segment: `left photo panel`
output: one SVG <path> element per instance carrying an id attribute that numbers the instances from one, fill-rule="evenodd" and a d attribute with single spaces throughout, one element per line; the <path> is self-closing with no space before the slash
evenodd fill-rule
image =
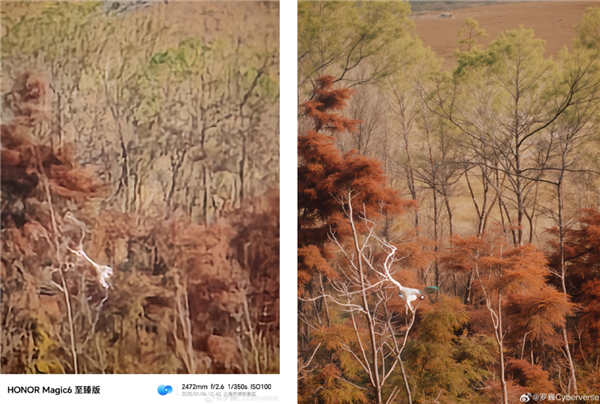
<path id="1" fill-rule="evenodd" d="M 35 1 L 1 1 L 1 237 L 0 372 L 4 374 L 251 374 L 280 373 L 280 257 L 279 170 L 280 166 L 279 71 L 279 2 L 127 1 L 43 2 Z"/>

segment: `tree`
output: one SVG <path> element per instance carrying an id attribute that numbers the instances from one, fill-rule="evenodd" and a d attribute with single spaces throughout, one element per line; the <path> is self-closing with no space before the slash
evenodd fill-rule
<path id="1" fill-rule="evenodd" d="M 403 345 L 396 343 L 392 309 L 387 307 L 394 294 L 386 285 L 384 271 L 375 271 L 376 264 L 392 265 L 397 247 L 388 244 L 375 233 L 373 220 L 386 213 L 401 213 L 411 206 L 411 202 L 400 199 L 397 192 L 385 187 L 386 179 L 377 161 L 358 154 L 354 151 L 342 154 L 334 147 L 332 136 L 342 131 L 353 130 L 357 123 L 334 112 L 344 109 L 351 92 L 347 89 L 333 87 L 334 76 L 319 77 L 313 99 L 301 105 L 304 113 L 312 122 L 312 129 L 298 137 L 300 163 L 299 170 L 299 280 L 300 294 L 299 315 L 305 330 L 302 334 L 300 350 L 305 352 L 304 361 L 314 356 L 318 348 L 323 347 L 327 351 L 318 353 L 317 357 L 334 354 L 339 360 L 322 369 L 331 371 L 348 386 L 356 377 L 356 368 L 362 369 L 370 384 L 376 401 L 381 403 L 384 397 L 383 386 L 397 365 Z M 385 263 L 370 256 L 366 248 L 369 239 L 379 241 L 388 258 Z M 335 254 L 329 245 L 332 240 L 347 261 L 336 265 Z M 315 326 L 309 319 L 306 303 L 313 303 Z M 327 319 L 326 325 L 319 319 L 319 305 L 324 308 Z M 412 245 L 413 261 L 418 259 L 420 247 Z M 331 301 L 347 313 L 340 318 L 339 309 L 330 308 Z M 375 335 L 383 331 L 389 336 L 381 340 Z M 387 338 L 395 344 L 391 352 L 387 347 Z M 363 353 L 352 356 L 352 347 L 358 349 Z M 341 395 L 341 387 L 334 383 L 334 391 Z M 354 308 L 363 314 L 362 318 L 354 316 Z M 353 388 L 343 397 L 357 393 Z M 319 395 L 334 394 L 330 389 Z M 342 342 L 336 340 L 342 335 L 346 336 Z M 399 393 L 395 390 L 389 393 L 393 396 Z M 379 308 L 373 312 L 373 303 Z M 313 294 L 315 286 L 319 292 Z"/>
<path id="2" fill-rule="evenodd" d="M 167 159 L 170 166 L 170 178 L 163 192 L 167 206 L 187 205 L 193 211 L 196 204 L 201 205 L 205 221 L 210 222 L 219 214 L 219 207 L 239 208 L 245 197 L 254 196 L 258 193 L 250 174 L 266 177 L 269 170 L 266 163 L 278 150 L 275 105 L 279 96 L 275 70 L 277 59 L 271 43 L 267 41 L 263 49 L 232 36 L 208 44 L 197 38 L 186 39 L 176 46 L 155 54 L 137 75 L 140 91 L 131 98 L 138 106 L 133 119 L 139 127 L 147 146 L 155 150 L 155 157 L 147 161 L 140 156 L 135 156 L 142 164 L 139 174 L 138 189 L 146 185 L 154 164 L 160 159 Z M 200 186 L 184 191 L 190 179 Z M 266 186 L 276 186 L 272 177 Z"/>
<path id="3" fill-rule="evenodd" d="M 475 169 L 481 174 L 479 178 L 483 189 L 483 194 L 480 201 L 478 202 L 469 177 L 470 170 L 465 170 L 465 177 L 467 184 L 477 215 L 477 234 L 484 234 L 488 219 L 498 195 L 489 204 L 488 195 L 491 187 L 486 178 L 492 178 L 489 167 L 482 165 L 466 166 L 471 169 Z M 476 45 L 478 36 L 487 38 L 489 36 L 485 30 L 480 28 L 477 20 L 470 17 L 465 20 L 462 28 L 458 31 L 459 45 L 466 45 L 466 50 L 463 52 L 456 50 L 454 56 L 458 59 L 470 53 L 480 51 L 481 47 Z M 469 301 L 470 289 L 469 285 L 464 301 Z"/>
<path id="4" fill-rule="evenodd" d="M 508 404 L 508 395 L 506 375 L 505 340 L 507 328 L 506 313 L 520 316 L 520 326 L 537 335 L 547 334 L 556 326 L 564 326 L 567 314 L 571 313 L 572 307 L 565 295 L 546 285 L 545 279 L 548 275 L 544 254 L 531 244 L 522 246 L 507 246 L 506 231 L 497 230 L 480 238 L 476 237 L 455 238 L 452 251 L 444 257 L 443 261 L 449 268 L 460 271 L 474 271 L 479 289 L 483 295 L 485 305 L 490 317 L 494 337 L 498 346 L 503 403 Z"/>
<path id="5" fill-rule="evenodd" d="M 568 179 L 579 171 L 578 161 L 583 153 L 583 146 L 589 142 L 599 130 L 600 118 L 600 82 L 597 78 L 600 72 L 600 60 L 581 39 L 587 36 L 584 29 L 580 23 L 580 34 L 574 43 L 574 51 L 569 54 L 565 48 L 559 56 L 561 63 L 561 77 L 573 77 L 579 75 L 581 70 L 587 70 L 587 74 L 580 77 L 581 87 L 585 93 L 580 102 L 570 106 L 564 112 L 548 129 L 549 136 L 535 146 L 541 150 L 536 154 L 545 154 L 549 156 L 546 168 L 548 174 L 539 180 L 549 183 L 555 188 L 556 202 L 556 208 L 548 210 L 556 226 L 558 241 L 558 266 L 556 274 L 560 280 L 563 293 L 567 296 L 566 275 L 567 267 L 565 261 L 565 241 L 566 233 L 572 222 L 566 203 L 566 188 Z M 579 394 L 574 363 L 570 348 L 566 323 L 563 329 L 563 338 L 570 371 L 570 379 L 569 386 L 575 394 Z M 584 24 L 589 22 L 593 9 L 584 14 Z"/>
<path id="6" fill-rule="evenodd" d="M 433 81 L 431 93 L 423 88 L 422 95 L 430 109 L 448 120 L 466 135 L 476 162 L 506 175 L 507 187 L 513 196 L 512 200 L 508 199 L 490 177 L 487 182 L 495 188 L 499 200 L 508 215 L 508 207 L 516 211 L 514 244 L 525 244 L 523 225 L 526 217 L 533 228 L 532 217 L 528 209 L 534 209 L 535 204 L 530 202 L 535 198 L 538 181 L 543 177 L 549 157 L 547 153 L 531 154 L 539 140 L 544 137 L 551 125 L 571 106 L 586 102 L 590 95 L 590 80 L 594 81 L 594 64 L 583 64 L 557 80 L 555 62 L 543 58 L 543 41 L 534 38 L 533 31 L 522 28 L 502 33 L 487 49 L 461 55 L 452 80 Z M 533 233 L 530 229 L 529 241 L 532 241 Z"/>
<path id="7" fill-rule="evenodd" d="M 541 391 L 550 393 L 554 391 L 554 387 L 549 379 L 549 372 L 543 370 L 540 366 L 531 364 L 523 360 L 514 359 L 507 362 L 507 374 L 510 375 L 511 379 L 516 381 L 521 385 L 533 391 Z"/>
<path id="8" fill-rule="evenodd" d="M 340 361 L 343 368 L 350 368 L 353 361 L 366 373 L 369 383 L 373 390 L 373 399 L 378 403 L 391 402 L 399 392 L 396 386 L 390 392 L 386 382 L 391 381 L 396 366 L 400 367 L 406 391 L 408 402 L 412 404 L 412 394 L 401 356 L 416 318 L 419 301 L 415 302 L 413 307 L 410 301 L 399 300 L 396 290 L 402 286 L 393 276 L 392 266 L 400 262 L 406 267 L 417 267 L 423 264 L 418 244 L 406 243 L 397 247 L 377 235 L 378 231 L 374 222 L 369 221 L 363 209 L 362 215 L 362 225 L 368 229 L 365 233 L 357 230 L 361 223 L 355 222 L 354 215 L 354 200 L 359 191 L 348 190 L 344 198 L 339 200 L 344 207 L 344 217 L 351 226 L 352 238 L 346 246 L 333 233 L 331 238 L 341 257 L 339 270 L 344 276 L 332 280 L 332 293 L 323 296 L 339 306 L 351 316 L 352 324 L 345 323 L 346 327 L 351 326 L 354 332 L 353 338 L 348 338 L 347 344 L 341 343 L 341 350 L 352 356 L 345 361 Z M 407 305 L 404 327 L 398 317 L 403 305 L 400 301 Z M 396 252 L 400 246 L 402 252 L 398 258 Z M 364 318 L 356 317 L 355 312 L 362 314 Z M 403 338 L 396 335 L 403 330 Z"/>
<path id="9" fill-rule="evenodd" d="M 481 37 L 485 38 L 489 37 L 485 29 L 480 29 L 478 21 L 471 17 L 468 17 L 463 24 L 463 27 L 459 30 L 457 34 L 459 38 L 458 44 L 466 46 L 466 52 L 471 52 L 475 47 L 477 40 L 476 38 Z"/>
<path id="10" fill-rule="evenodd" d="M 360 122 L 355 131 L 349 133 L 348 140 L 341 145 L 340 150 L 345 151 L 354 149 L 359 154 L 367 156 L 374 156 L 376 152 L 375 148 L 377 147 L 386 122 L 386 115 L 385 105 L 381 96 L 373 86 L 367 85 L 358 87 L 349 103 L 347 114 L 352 118 Z M 347 143 L 349 147 L 343 147 Z"/>
<path id="11" fill-rule="evenodd" d="M 244 199 L 258 196 L 278 185 L 278 32 L 271 23 L 264 24 L 264 33 L 251 36 L 245 34 L 253 18 L 276 18 L 276 11 L 257 3 L 248 3 L 249 10 L 263 7 L 259 13 L 232 12 L 227 16 L 239 24 L 235 30 L 217 35 L 210 43 L 194 35 L 177 33 L 174 40 L 172 29 L 159 14 L 166 5 L 157 3 L 137 12 L 127 7 L 117 13 L 104 10 L 101 2 L 42 4 L 36 8 L 28 3 L 12 2 L 3 7 L 3 70 L 9 78 L 23 66 L 41 68 L 51 79 L 52 128 L 39 131 L 42 136 L 55 135 L 50 140 L 57 151 L 66 142 L 75 144 L 76 157 L 100 167 L 104 177 L 115 189 L 104 205 L 135 213 L 149 210 L 174 209 L 185 206 L 196 219 L 210 222 L 225 211 L 240 207 Z"/>
<path id="12" fill-rule="evenodd" d="M 419 141 L 417 119 L 421 115 L 423 105 L 418 96 L 417 85 L 439 69 L 441 63 L 430 50 L 422 46 L 418 41 L 411 50 L 413 55 L 410 59 L 413 63 L 408 63 L 403 69 L 399 69 L 387 78 L 387 87 L 384 96 L 389 109 L 391 131 L 397 139 L 395 143 L 399 145 L 398 150 L 394 155 L 392 168 L 406 178 L 406 187 L 410 193 L 411 199 L 415 202 L 422 199 L 421 190 L 417 183 L 415 169 L 419 162 L 416 153 L 415 144 Z M 420 223 L 418 206 L 414 212 L 414 227 L 419 233 Z"/>
<path id="13" fill-rule="evenodd" d="M 566 193 L 565 186 L 571 172 L 576 171 L 576 161 L 580 155 L 581 145 L 590 135 L 598 130 L 597 123 L 592 121 L 599 111 L 598 104 L 588 103 L 574 107 L 551 128 L 551 135 L 555 141 L 554 157 L 549 164 L 550 171 L 546 181 L 555 186 L 556 198 L 556 210 L 551 209 L 550 214 L 556 225 L 558 241 L 558 267 L 556 273 L 560 280 L 563 293 L 567 295 L 566 276 L 567 267 L 565 253 L 565 240 L 567 231 L 572 224 L 565 205 L 566 199 Z M 578 394 L 578 390 L 574 364 L 571 354 L 571 349 L 569 345 L 568 333 L 566 323 L 563 329 L 564 344 L 569 364 L 571 380 L 570 385 L 573 389 L 573 394 Z M 551 145 L 545 146 L 552 149 Z"/>
<path id="14" fill-rule="evenodd" d="M 558 237 L 550 242 L 552 254 L 550 258 L 550 266 L 556 276 L 558 286 L 562 288 L 563 282 L 568 294 L 574 303 L 580 305 L 581 309 L 575 317 L 574 329 L 579 330 L 580 354 L 578 355 L 584 367 L 589 369 L 588 357 L 598 358 L 598 353 L 596 343 L 600 326 L 600 295 L 597 291 L 600 284 L 598 277 L 600 254 L 600 214 L 597 210 L 589 209 L 583 209 L 576 217 L 575 223 L 564 230 L 564 237 L 561 247 L 560 228 L 556 227 L 550 232 Z M 569 385 L 573 384 L 574 389 L 578 386 L 572 374 Z M 580 378 L 584 377 L 580 372 Z M 591 384 L 595 384 L 595 380 Z"/>
<path id="15" fill-rule="evenodd" d="M 589 7 L 584 14 L 581 22 L 575 27 L 578 32 L 578 35 L 576 41 L 579 46 L 589 49 L 597 54 L 600 50 L 600 6 L 595 6 L 593 7 Z"/>
<path id="16" fill-rule="evenodd" d="M 597 248 L 599 189 L 597 145 L 600 123 L 600 78 L 598 30 L 600 19 L 597 6 L 589 9 L 576 27 L 577 39 L 553 58 L 544 57 L 544 43 L 525 27 L 504 32 L 488 45 L 481 46 L 485 31 L 471 18 L 460 28 L 455 71 L 441 71 L 435 57 L 407 35 L 385 49 L 398 65 L 390 74 L 380 70 L 385 64 L 375 53 L 359 61 L 352 52 L 354 34 L 346 32 L 352 12 L 359 27 L 371 2 L 300 4 L 299 81 L 299 154 L 299 401 L 304 402 L 357 402 L 508 403 L 531 391 L 571 394 L 598 390 L 600 307 Z M 393 201 L 377 202 L 381 197 L 373 182 L 399 191 L 396 196 L 411 199 L 409 215 L 397 214 Z M 407 306 L 401 298 L 429 282 L 441 285 L 440 293 Z M 328 82 L 311 77 L 329 74 Z M 463 303 L 451 298 L 454 277 L 454 293 Z"/>
<path id="17" fill-rule="evenodd" d="M 380 211 L 379 202 L 383 203 L 385 212 L 399 213 L 412 204 L 400 199 L 396 191 L 384 188 L 385 178 L 377 162 L 351 151 L 343 155 L 335 148 L 331 134 L 354 130 L 358 122 L 335 113 L 344 109 L 352 90 L 333 87 L 334 76 L 326 76 L 318 79 L 314 99 L 303 104 L 304 113 L 312 122 L 312 129 L 298 137 L 298 151 L 300 161 L 298 171 L 299 188 L 298 193 L 299 214 L 298 218 L 299 232 L 299 276 L 300 288 L 317 270 L 329 272 L 329 267 L 321 260 L 329 256 L 324 245 L 329 241 L 328 235 L 331 229 L 343 235 L 349 234 L 349 228 L 336 229 L 340 225 L 336 221 L 343 212 L 342 207 L 335 199 L 344 194 L 345 181 L 351 186 L 360 186 L 362 191 L 355 202 L 360 206 L 365 203 L 368 215 L 376 216 Z"/>
<path id="18" fill-rule="evenodd" d="M 470 321 L 470 317 L 466 307 L 455 298 L 442 296 L 436 303 L 427 308 L 422 317 L 414 339 L 407 344 L 406 360 L 413 374 L 419 375 L 412 380 L 415 391 L 415 398 L 433 400 L 442 403 L 458 403 L 477 402 L 478 395 L 470 388 L 474 385 L 482 385 L 484 380 L 490 376 L 490 372 L 485 367 L 494 361 L 497 348 L 492 338 L 483 334 L 468 335 L 466 328 Z"/>
<path id="19" fill-rule="evenodd" d="M 300 33 L 298 46 L 299 88 L 304 90 L 309 97 L 313 88 L 306 88 L 311 78 L 327 75 L 334 75 L 334 82 L 348 79 L 348 87 L 377 80 L 391 74 L 405 62 L 401 56 L 402 50 L 411 46 L 411 40 L 406 31 L 414 26 L 407 18 L 410 9 L 407 2 L 386 2 L 372 1 L 344 3 L 333 1 L 316 1 L 298 3 L 298 29 Z M 367 76 L 359 80 L 349 79 L 348 74 L 362 63 L 368 63 L 370 70 Z"/>
<path id="20" fill-rule="evenodd" d="M 425 150 L 421 152 L 420 159 L 413 166 L 415 178 L 423 184 L 423 188 L 431 192 L 434 248 L 436 253 L 440 250 L 442 242 L 442 203 L 446 210 L 449 235 L 451 241 L 453 236 L 453 215 L 449 197 L 454 193 L 455 187 L 462 175 L 463 169 L 457 156 L 461 153 L 456 147 L 456 143 L 449 134 L 449 129 L 445 121 L 422 106 L 418 118 L 418 123 L 425 138 L 423 142 Z M 441 282 L 440 268 L 436 259 L 434 263 L 435 285 L 439 287 Z M 438 201 L 438 196 L 442 196 L 442 201 Z M 456 292 L 456 277 L 454 283 Z"/>

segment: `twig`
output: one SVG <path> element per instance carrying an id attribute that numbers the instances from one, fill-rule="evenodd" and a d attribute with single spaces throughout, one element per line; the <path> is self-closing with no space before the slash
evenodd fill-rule
<path id="1" fill-rule="evenodd" d="M 300 368 L 298 372 L 299 373 L 307 368 L 310 364 L 315 355 L 321 344 L 320 342 L 317 347 L 315 349 L 309 360 L 306 364 L 307 365 L 300 365 Z"/>

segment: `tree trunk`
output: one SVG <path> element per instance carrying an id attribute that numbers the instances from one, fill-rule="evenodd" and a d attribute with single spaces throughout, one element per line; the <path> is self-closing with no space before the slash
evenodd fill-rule
<path id="1" fill-rule="evenodd" d="M 348 194 L 349 214 L 348 218 L 351 224 L 352 230 L 354 248 L 356 256 L 360 279 L 362 303 L 369 330 L 370 341 L 371 345 L 373 366 L 369 375 L 373 387 L 375 391 L 376 403 L 383 404 L 381 388 L 379 378 L 376 339 L 375 331 L 373 321 L 368 304 L 366 293 L 365 277 L 362 262 L 362 256 L 359 245 L 358 234 L 354 224 L 353 218 L 352 199 Z"/>
<path id="2" fill-rule="evenodd" d="M 239 203 L 242 204 L 246 196 L 244 189 L 244 185 L 245 169 L 247 157 L 247 136 L 243 134 L 242 150 L 242 154 L 241 159 L 239 163 L 239 176 L 240 180 L 239 199 Z M 235 201 L 233 201 L 235 206 Z"/>
<path id="3" fill-rule="evenodd" d="M 436 193 L 437 186 L 437 180 L 436 169 L 433 154 L 431 140 L 431 132 L 427 119 L 425 122 L 426 126 L 428 146 L 431 169 L 432 179 L 431 177 L 433 203 L 434 215 L 433 219 L 434 221 L 434 239 L 435 243 L 434 247 L 435 255 L 434 264 L 435 282 L 435 286 L 440 287 L 440 277 L 437 253 L 439 249 L 438 219 L 438 215 L 437 192 Z"/>
<path id="4" fill-rule="evenodd" d="M 502 295 L 499 291 L 498 296 L 498 324 L 495 331 L 497 342 L 499 346 L 500 356 L 501 377 L 501 381 L 503 400 L 503 404 L 509 404 L 508 401 L 507 385 L 505 375 L 505 362 L 503 348 L 502 320 L 501 303 L 502 299 Z"/>
<path id="5" fill-rule="evenodd" d="M 205 187 L 204 204 L 205 222 L 207 225 L 211 223 L 210 211 L 209 207 L 212 206 L 212 202 L 211 191 L 212 183 L 210 169 L 207 165 L 204 170 L 205 170 L 204 181 Z"/>
<path id="6" fill-rule="evenodd" d="M 558 201 L 559 240 L 560 270 L 563 293 L 567 296 L 567 292 L 565 280 L 566 274 L 564 243 L 566 229 L 564 217 L 564 194 L 562 174 L 561 172 L 561 177 L 557 185 Z M 578 395 L 578 390 L 575 369 L 569 346 L 567 327 L 567 322 L 565 318 L 565 324 L 562 331 L 565 349 L 569 364 L 571 383 L 568 384 L 573 386 L 574 395 Z"/>

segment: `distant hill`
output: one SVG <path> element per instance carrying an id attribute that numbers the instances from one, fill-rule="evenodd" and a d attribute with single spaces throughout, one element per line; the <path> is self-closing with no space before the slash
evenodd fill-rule
<path id="1" fill-rule="evenodd" d="M 443 68 L 452 69 L 455 65 L 452 52 L 458 47 L 457 33 L 467 17 L 472 17 L 479 21 L 480 27 L 487 30 L 489 38 L 478 41 L 484 45 L 496 38 L 501 31 L 518 28 L 520 24 L 525 27 L 534 29 L 535 36 L 546 41 L 546 56 L 556 56 L 561 48 L 566 45 L 570 47 L 572 41 L 575 36 L 574 25 L 580 22 L 583 14 L 587 7 L 591 7 L 599 3 L 588 1 L 571 1 L 501 2 L 456 2 L 418 2 L 410 2 L 411 8 L 432 6 L 437 8 L 430 11 L 412 12 L 416 28 L 415 34 L 419 36 L 426 46 L 431 46 L 438 56 L 444 58 Z M 442 11 L 447 13 L 451 10 L 452 18 L 439 18 Z M 445 7 L 454 7 L 455 5 L 472 6 L 467 8 L 442 8 Z"/>

